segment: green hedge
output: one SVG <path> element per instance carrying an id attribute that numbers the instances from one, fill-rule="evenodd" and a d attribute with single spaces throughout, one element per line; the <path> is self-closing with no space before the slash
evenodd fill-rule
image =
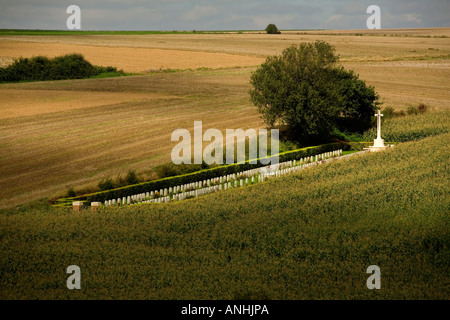
<path id="1" fill-rule="evenodd" d="M 44 56 L 40 56 L 29 58 L 19 58 L 12 64 L 4 68 L 0 68 L 0 82 L 36 81 L 51 80 L 74 79 L 78 79 L 90 77 L 104 73 L 113 72 L 117 72 L 116 67 L 106 67 L 94 66 L 89 62 L 80 54 L 70 54 L 50 59 Z"/>
<path id="2" fill-rule="evenodd" d="M 213 168 L 198 171 L 182 175 L 160 179 L 123 187 L 70 198 L 62 198 L 57 201 L 58 205 L 69 205 L 74 201 L 84 201 L 91 202 L 96 201 L 103 202 L 107 200 L 115 199 L 162 189 L 217 177 L 240 172 L 264 166 L 264 165 L 258 162 L 257 164 L 249 164 L 249 159 L 244 163 L 231 164 Z M 333 143 L 293 150 L 278 154 L 280 162 L 295 160 L 302 158 L 340 149 L 349 150 L 349 146 L 341 142 Z"/>

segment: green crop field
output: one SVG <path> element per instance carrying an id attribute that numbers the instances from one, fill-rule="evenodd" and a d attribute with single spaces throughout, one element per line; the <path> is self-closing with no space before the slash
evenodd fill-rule
<path id="1" fill-rule="evenodd" d="M 449 299 L 450 236 L 448 167 L 450 134 L 444 131 L 419 140 L 396 144 L 394 148 L 384 152 L 364 154 L 268 181 L 251 187 L 223 192 L 177 203 L 162 205 L 141 205 L 122 208 L 105 208 L 94 214 L 89 211 L 77 213 L 65 208 L 31 208 L 21 213 L 0 215 L 1 286 L 0 295 L 1 299 Z M 73 264 L 81 267 L 82 290 L 67 290 L 66 285 L 66 267 Z M 368 290 L 366 269 L 369 265 L 378 265 L 381 270 L 381 290 Z M 429 115 L 403 117 L 402 121 L 413 128 Z M 444 112 L 434 119 L 448 128 L 449 114 Z M 398 120 L 385 121 L 386 127 Z"/>

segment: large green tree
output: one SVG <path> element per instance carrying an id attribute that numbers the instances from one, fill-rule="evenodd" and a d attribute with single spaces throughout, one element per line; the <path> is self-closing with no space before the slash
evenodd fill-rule
<path id="1" fill-rule="evenodd" d="M 284 50 L 280 56 L 271 56 L 251 75 L 251 83 L 253 87 L 250 91 L 250 98 L 258 109 L 266 123 L 272 127 L 276 124 L 287 125 L 290 131 L 299 141 L 308 139 L 315 136 L 327 136 L 336 128 L 347 131 L 361 131 L 368 128 L 376 108 L 378 97 L 373 87 L 367 85 L 352 71 L 348 71 L 338 64 L 338 57 L 333 46 L 323 41 L 317 41 L 313 43 L 302 43 L 298 46 L 293 45 Z"/>

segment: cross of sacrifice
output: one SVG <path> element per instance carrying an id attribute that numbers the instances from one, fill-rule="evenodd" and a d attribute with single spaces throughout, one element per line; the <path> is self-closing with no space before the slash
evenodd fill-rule
<path id="1" fill-rule="evenodd" d="M 378 109 L 378 113 L 374 115 L 377 117 L 377 139 L 381 139 L 381 117 L 384 115 L 380 113 L 380 109 Z"/>

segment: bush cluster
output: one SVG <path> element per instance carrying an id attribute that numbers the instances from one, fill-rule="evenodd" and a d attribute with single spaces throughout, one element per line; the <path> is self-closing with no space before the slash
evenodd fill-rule
<path id="1" fill-rule="evenodd" d="M 384 117 L 384 119 L 392 118 L 393 117 L 403 116 L 406 114 L 402 111 L 395 111 L 394 107 L 388 106 L 384 108 L 381 111 Z"/>
<path id="2" fill-rule="evenodd" d="M 142 181 L 140 181 L 135 171 L 133 170 L 129 170 L 127 174 L 123 179 L 123 177 L 119 175 L 115 181 L 111 178 L 109 177 L 99 182 L 98 186 L 101 192 L 102 191 L 111 190 L 111 189 L 123 187 L 127 185 L 137 184 Z"/>
<path id="3" fill-rule="evenodd" d="M 269 24 L 266 28 L 265 30 L 267 34 L 279 34 L 281 33 L 278 29 L 275 24 Z"/>
<path id="4" fill-rule="evenodd" d="M 409 106 L 406 111 L 406 114 L 405 112 L 404 110 L 396 111 L 393 107 L 389 106 L 385 107 L 382 111 L 382 113 L 385 119 L 395 117 L 405 116 L 407 114 L 410 115 L 415 115 L 422 114 L 428 111 L 428 106 L 422 103 L 421 103 L 417 106 Z"/>
<path id="5" fill-rule="evenodd" d="M 169 162 L 169 163 L 157 166 L 154 169 L 158 177 L 159 178 L 163 178 L 181 175 L 198 171 L 210 168 L 212 166 L 210 166 L 204 162 L 201 164 L 182 164 L 176 165 L 172 162 Z"/>
<path id="6" fill-rule="evenodd" d="M 76 79 L 91 77 L 102 73 L 117 72 L 116 68 L 111 66 L 107 67 L 96 66 L 87 61 L 81 54 L 69 54 L 62 56 L 56 57 L 52 59 L 42 56 L 38 56 L 30 58 L 19 58 L 12 64 L 4 68 L 0 68 L 0 82 L 36 81 L 51 80 Z"/>
<path id="7" fill-rule="evenodd" d="M 419 114 L 424 113 L 428 110 L 428 107 L 424 104 L 422 103 L 417 106 L 418 107 L 413 106 L 409 106 L 407 109 L 407 114 L 410 115 L 415 115 Z"/>

